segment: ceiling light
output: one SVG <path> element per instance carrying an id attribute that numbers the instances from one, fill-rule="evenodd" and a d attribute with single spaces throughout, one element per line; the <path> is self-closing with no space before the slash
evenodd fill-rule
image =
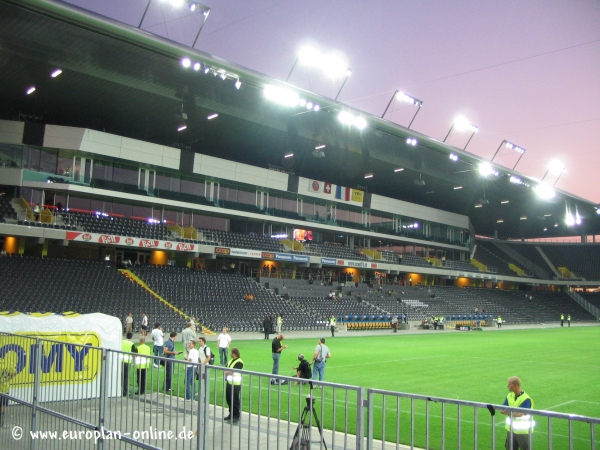
<path id="1" fill-rule="evenodd" d="M 499 219 L 498 218 L 497 223 L 503 223 L 504 222 L 503 219 Z"/>
<path id="2" fill-rule="evenodd" d="M 373 178 L 374 174 L 373 176 L 373 173 L 369 173 L 365 174 L 364 178 L 366 179 Z"/>
<path id="3" fill-rule="evenodd" d="M 404 168 L 403 167 L 399 167 L 395 169 L 394 168 L 394 172 L 399 172 L 404 171 Z M 598 214 L 600 214 L 600 210 L 599 209 Z"/>
<path id="4" fill-rule="evenodd" d="M 293 152 L 289 152 L 285 154 L 284 157 L 285 158 L 289 158 L 294 156 L 294 153 Z"/>
<path id="5" fill-rule="evenodd" d="M 522 216 L 521 215 L 520 220 L 527 220 L 527 216 Z"/>
<path id="6" fill-rule="evenodd" d="M 407 144 L 412 146 L 416 146 L 418 143 L 417 139 L 408 137 L 406 141 Z"/>
<path id="7" fill-rule="evenodd" d="M 211 120 L 218 117 L 219 115 L 218 113 L 214 113 L 210 115 L 207 118 L 207 120 Z"/>
<path id="8" fill-rule="evenodd" d="M 32 86 L 27 89 L 26 94 L 29 95 L 33 93 L 34 91 L 35 93 L 36 88 L 33 86 Z"/>
<path id="9" fill-rule="evenodd" d="M 507 200 L 503 200 L 502 199 L 501 204 L 507 204 L 511 201 Z"/>
<path id="10" fill-rule="evenodd" d="M 320 105 L 316 104 L 315 104 L 313 108 L 314 111 L 316 112 L 320 110 Z"/>
<path id="11" fill-rule="evenodd" d="M 522 184 L 522 180 L 519 177 L 512 175 L 510 177 L 510 182 L 516 184 Z"/>
<path id="12" fill-rule="evenodd" d="M 210 69 L 211 70 L 210 66 L 204 65 L 204 69 L 203 70 L 205 74 L 209 73 Z"/>
<path id="13" fill-rule="evenodd" d="M 544 214 L 544 217 L 550 217 L 553 215 L 551 214 Z"/>
<path id="14" fill-rule="evenodd" d="M 455 185 L 454 190 L 458 190 L 463 188 L 463 186 L 456 186 Z"/>
<path id="15" fill-rule="evenodd" d="M 181 65 L 185 68 L 189 68 L 191 66 L 191 62 L 190 58 L 186 57 L 185 57 L 181 59 Z"/>
<path id="16" fill-rule="evenodd" d="M 51 73 L 51 77 L 54 78 L 55 78 L 62 74 L 62 70 L 58 68 Z"/>
<path id="17" fill-rule="evenodd" d="M 178 127 L 177 130 L 179 132 L 183 131 L 183 130 L 187 129 L 187 125 L 182 125 Z"/>
<path id="18" fill-rule="evenodd" d="M 484 205 L 480 204 L 475 204 L 474 207 L 476 208 L 480 208 Z"/>
<path id="19" fill-rule="evenodd" d="M 456 154 L 452 153 L 449 155 L 449 159 L 450 159 L 455 162 L 457 162 L 459 158 L 458 157 Z"/>
<path id="20" fill-rule="evenodd" d="M 547 231 L 549 229 L 545 227 L 543 230 L 543 231 Z"/>
<path id="21" fill-rule="evenodd" d="M 307 102 L 306 104 L 306 108 L 310 110 L 313 108 L 313 103 L 311 102 Z"/>
<path id="22" fill-rule="evenodd" d="M 316 145 L 315 150 L 319 150 L 325 148 L 326 146 L 325 144 L 321 144 L 317 146 Z"/>

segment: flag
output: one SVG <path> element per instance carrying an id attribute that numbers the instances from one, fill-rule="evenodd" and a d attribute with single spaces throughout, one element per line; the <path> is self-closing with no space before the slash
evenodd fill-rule
<path id="1" fill-rule="evenodd" d="M 312 192 L 320 192 L 321 190 L 321 182 L 320 182 L 316 180 L 310 180 L 309 187 L 309 191 Z"/>
<path id="2" fill-rule="evenodd" d="M 324 193 L 327 194 L 331 194 L 332 192 L 332 186 L 330 182 L 325 182 L 324 185 Z"/>
<path id="3" fill-rule="evenodd" d="M 364 194 L 365 193 L 361 190 L 353 189 L 352 192 L 352 201 L 361 203 L 362 205 Z"/>
<path id="4" fill-rule="evenodd" d="M 336 187 L 336 191 L 335 198 L 338 199 L 342 199 L 342 186 L 338 185 Z"/>
<path id="5" fill-rule="evenodd" d="M 347 187 L 345 189 L 345 201 L 350 201 L 351 197 L 351 188 Z"/>
<path id="6" fill-rule="evenodd" d="M 351 197 L 351 188 L 345 187 L 338 185 L 336 187 L 336 193 L 335 198 L 338 199 L 346 201 L 350 201 Z"/>

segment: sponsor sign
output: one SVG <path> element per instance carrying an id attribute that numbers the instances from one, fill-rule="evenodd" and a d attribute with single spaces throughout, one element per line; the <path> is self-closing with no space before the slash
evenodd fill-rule
<path id="1" fill-rule="evenodd" d="M 230 254 L 230 249 L 228 248 L 220 247 L 216 247 L 215 249 L 215 253 L 217 254 L 228 255 Z"/>
<path id="2" fill-rule="evenodd" d="M 321 264 L 334 265 L 338 264 L 337 263 L 337 260 L 334 258 L 321 258 Z"/>
<path id="3" fill-rule="evenodd" d="M 95 242 L 99 244 L 138 247 L 150 249 L 157 248 L 162 248 L 168 250 L 172 250 L 192 252 L 196 249 L 196 244 L 157 240 L 110 235 L 93 233 L 88 233 L 73 231 L 67 231 L 66 236 L 67 240 L 83 242 Z"/>
<path id="4" fill-rule="evenodd" d="M 263 260 L 264 259 L 273 259 L 275 258 L 275 254 L 274 253 L 266 252 L 262 252 L 261 256 Z"/>
<path id="5" fill-rule="evenodd" d="M 352 267 L 364 268 L 368 268 L 370 267 L 370 263 L 367 261 L 345 261 L 347 262 L 347 266 Z"/>
<path id="6" fill-rule="evenodd" d="M 231 248 L 229 253 L 233 256 L 237 256 L 255 258 L 261 258 L 261 252 L 259 251 L 254 250 L 242 249 Z"/>
<path id="7" fill-rule="evenodd" d="M 309 262 L 310 260 L 309 256 L 286 254 L 277 253 L 273 256 L 275 260 L 285 261 L 304 262 Z"/>

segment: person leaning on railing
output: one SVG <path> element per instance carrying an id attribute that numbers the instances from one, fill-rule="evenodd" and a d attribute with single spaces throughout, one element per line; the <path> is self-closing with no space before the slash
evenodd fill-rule
<path id="1" fill-rule="evenodd" d="M 529 450 L 529 432 L 533 433 L 533 429 L 535 424 L 530 414 L 502 410 L 501 413 L 508 416 L 505 423 L 505 428 L 507 431 L 507 435 L 505 443 L 505 449 L 511 450 L 511 424 L 513 433 L 512 450 Z M 521 380 L 517 376 L 508 377 L 508 386 L 509 392 L 503 404 L 507 406 L 514 407 L 532 409 L 534 404 L 533 400 L 521 388 Z"/>

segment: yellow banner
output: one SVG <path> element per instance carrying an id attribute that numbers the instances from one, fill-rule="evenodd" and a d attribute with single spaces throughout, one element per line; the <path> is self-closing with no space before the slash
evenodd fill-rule
<path id="1" fill-rule="evenodd" d="M 17 334 L 27 334 L 27 336 L 0 336 L 0 359 L 4 360 L 3 363 L 12 365 L 18 374 L 9 384 L 14 387 L 23 387 L 34 383 L 36 368 L 41 376 L 40 381 L 42 385 L 87 383 L 95 379 L 100 374 L 101 362 L 100 337 L 94 332 L 25 332 Z M 42 341 L 41 356 L 38 356 L 38 348 L 35 338 L 47 339 L 49 341 Z"/>
<path id="2" fill-rule="evenodd" d="M 352 194 L 351 199 L 352 201 L 361 203 L 363 202 L 364 192 L 365 191 L 354 189 L 352 189 Z"/>

